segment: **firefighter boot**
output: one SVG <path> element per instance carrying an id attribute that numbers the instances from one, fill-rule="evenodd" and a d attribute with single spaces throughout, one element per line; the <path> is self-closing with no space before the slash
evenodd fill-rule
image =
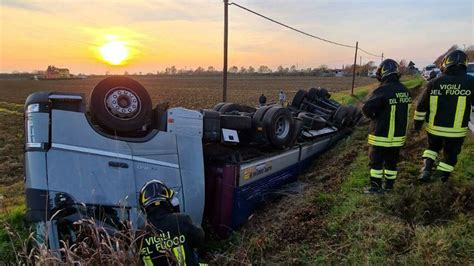
<path id="1" fill-rule="evenodd" d="M 382 178 L 378 178 L 370 177 L 370 187 L 368 187 L 364 190 L 364 194 L 379 194 L 383 193 L 382 186 Z"/>
<path id="2" fill-rule="evenodd" d="M 385 186 L 383 188 L 385 192 L 390 192 L 393 188 L 395 180 L 393 179 L 386 179 L 384 185 Z"/>
<path id="3" fill-rule="evenodd" d="M 422 183 L 427 183 L 431 181 L 432 167 L 433 169 L 434 164 L 434 160 L 433 160 L 429 158 L 425 158 L 424 161 L 424 166 L 420 175 L 418 178 L 418 181 Z"/>

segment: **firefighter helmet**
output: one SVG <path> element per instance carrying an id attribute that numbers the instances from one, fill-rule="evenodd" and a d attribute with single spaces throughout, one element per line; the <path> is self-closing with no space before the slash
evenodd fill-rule
<path id="1" fill-rule="evenodd" d="M 376 76 L 377 80 L 381 81 L 385 79 L 384 78 L 388 76 L 388 75 L 395 74 L 399 77 L 400 77 L 399 64 L 395 61 L 392 59 L 384 59 L 386 60 L 382 61 L 378 68 L 377 67 Z"/>
<path id="2" fill-rule="evenodd" d="M 174 191 L 170 188 L 169 188 L 164 184 L 160 181 L 156 180 L 149 181 L 141 188 L 139 198 L 139 203 L 141 208 L 146 211 L 150 206 L 161 206 L 166 205 L 163 207 L 169 207 L 174 210 L 179 209 L 179 202 Z"/>
<path id="3" fill-rule="evenodd" d="M 467 67 L 468 60 L 468 56 L 467 55 L 464 51 L 460 50 L 454 50 L 449 53 L 443 58 L 440 69 L 444 72 L 446 69 L 452 66 L 461 65 Z"/>

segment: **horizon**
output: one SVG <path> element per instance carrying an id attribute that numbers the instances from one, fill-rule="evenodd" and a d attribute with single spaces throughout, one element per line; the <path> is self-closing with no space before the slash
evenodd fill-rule
<path id="1" fill-rule="evenodd" d="M 222 71 L 223 37 L 223 1 L 160 1 L 151 3 L 146 1 L 131 2 L 127 1 L 105 2 L 80 1 L 60 3 L 54 1 L 34 2 L 5 0 L 1 5 L 1 59 L 0 72 L 31 72 L 45 69 L 50 65 L 70 69 L 71 73 L 98 74 L 121 74 L 126 71 L 130 73 L 155 73 L 172 66 L 182 69 L 213 66 L 218 71 Z M 282 0 L 271 2 L 242 0 L 238 3 L 302 30 L 338 42 L 353 45 L 357 39 L 360 47 L 372 53 L 379 54 L 384 53 L 385 57 L 399 60 L 413 61 L 420 70 L 454 45 L 464 48 L 474 44 L 474 2 L 467 0 L 445 1 L 401 1 L 394 3 L 387 1 L 364 1 L 355 3 L 351 1 L 300 1 L 288 3 Z M 267 66 L 274 70 L 280 65 L 287 67 L 294 65 L 299 69 L 314 68 L 325 64 L 332 69 L 354 64 L 354 49 L 336 46 L 312 39 L 279 26 L 235 7 L 229 5 L 229 66 Z M 380 58 L 358 52 L 357 65 L 362 55 L 362 65 L 369 61 L 380 62 Z M 449 24 L 443 20 L 446 15 L 456 14 L 449 17 Z"/>

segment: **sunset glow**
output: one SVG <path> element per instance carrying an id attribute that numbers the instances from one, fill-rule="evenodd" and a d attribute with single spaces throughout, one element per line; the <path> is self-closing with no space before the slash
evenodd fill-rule
<path id="1" fill-rule="evenodd" d="M 125 44 L 122 42 L 116 41 L 112 41 L 107 43 L 100 47 L 99 46 L 99 51 L 102 58 L 105 62 L 111 65 L 123 65 L 128 57 L 129 55 L 129 51 Z"/>
<path id="2" fill-rule="evenodd" d="M 93 73 L 156 72 L 174 66 L 179 69 L 186 69 L 212 66 L 216 69 L 222 69 L 223 56 L 223 1 L 144 0 L 128 1 L 121 0 L 92 2 L 83 0 L 61 2 L 56 0 L 31 1 L 5 0 L 0 2 L 0 72 L 45 70 L 48 65 L 67 67 L 74 73 Z M 412 60 L 420 68 L 433 61 L 436 57 L 454 44 L 469 46 L 473 44 L 472 1 L 457 1 L 455 5 L 448 1 L 437 0 L 403 1 L 366 1 L 362 5 L 355 1 L 342 0 L 326 1 L 276 1 L 241 1 L 257 11 L 302 30 L 338 42 L 354 45 L 357 40 L 360 47 L 377 55 L 383 52 L 385 57 Z M 297 33 L 231 6 L 229 10 L 229 66 L 257 66 L 266 65 L 273 69 L 279 66 L 305 68 L 323 65 L 340 68 L 354 61 L 354 50 L 322 42 Z M 373 60 L 379 62 L 380 58 L 361 53 L 363 63 Z M 445 13 L 454 14 L 449 23 L 441 23 L 440 19 Z M 374 27 L 376 21 L 387 21 L 384 27 Z"/>

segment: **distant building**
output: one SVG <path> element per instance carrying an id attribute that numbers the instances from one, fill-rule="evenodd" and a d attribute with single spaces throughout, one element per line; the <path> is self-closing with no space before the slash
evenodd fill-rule
<path id="1" fill-rule="evenodd" d="M 45 74 L 45 78 L 48 79 L 59 79 L 70 78 L 71 75 L 70 74 L 69 69 L 65 68 L 59 68 L 50 65 L 47 69 Z"/>

